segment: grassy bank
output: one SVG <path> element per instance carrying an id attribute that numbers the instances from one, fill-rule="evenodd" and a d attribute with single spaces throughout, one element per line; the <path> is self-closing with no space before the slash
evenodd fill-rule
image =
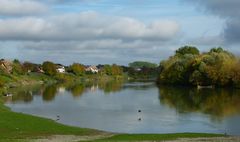
<path id="1" fill-rule="evenodd" d="M 175 140 L 181 138 L 197 138 L 202 137 L 200 138 L 209 137 L 221 137 L 225 136 L 221 134 L 216 134 L 198 133 L 174 133 L 170 134 L 121 134 L 117 135 L 107 138 L 96 140 L 94 141 L 97 142 L 108 142 L 125 141 L 160 141 L 171 140 Z"/>

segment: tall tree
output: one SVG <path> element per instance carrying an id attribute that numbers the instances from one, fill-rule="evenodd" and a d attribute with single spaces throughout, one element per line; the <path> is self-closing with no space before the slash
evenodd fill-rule
<path id="1" fill-rule="evenodd" d="M 53 76 L 57 74 L 56 66 L 53 62 L 47 61 L 45 61 L 42 66 L 43 70 L 45 73 L 46 74 L 52 76 Z"/>

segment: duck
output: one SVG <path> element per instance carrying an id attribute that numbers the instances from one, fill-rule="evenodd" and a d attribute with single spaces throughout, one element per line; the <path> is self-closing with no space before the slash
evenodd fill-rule
<path id="1" fill-rule="evenodd" d="M 140 108 L 138 111 L 139 112 L 141 112 Z"/>
<path id="2" fill-rule="evenodd" d="M 8 93 L 7 93 L 2 96 L 9 97 L 14 96 L 12 94 Z"/>

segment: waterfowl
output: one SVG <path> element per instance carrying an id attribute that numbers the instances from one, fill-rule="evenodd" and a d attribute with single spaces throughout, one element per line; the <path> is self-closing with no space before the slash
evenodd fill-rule
<path id="1" fill-rule="evenodd" d="M 12 94 L 8 93 L 7 93 L 2 96 L 9 97 L 14 96 Z"/>

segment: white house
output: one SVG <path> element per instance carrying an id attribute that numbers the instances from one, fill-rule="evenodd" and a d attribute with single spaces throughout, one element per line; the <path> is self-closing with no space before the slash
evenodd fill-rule
<path id="1" fill-rule="evenodd" d="M 98 73 L 99 71 L 97 67 L 95 66 L 90 66 L 86 68 L 85 71 L 88 71 L 94 73 Z"/>
<path id="2" fill-rule="evenodd" d="M 57 72 L 60 73 L 65 73 L 66 71 L 64 66 L 62 65 L 57 65 Z"/>

